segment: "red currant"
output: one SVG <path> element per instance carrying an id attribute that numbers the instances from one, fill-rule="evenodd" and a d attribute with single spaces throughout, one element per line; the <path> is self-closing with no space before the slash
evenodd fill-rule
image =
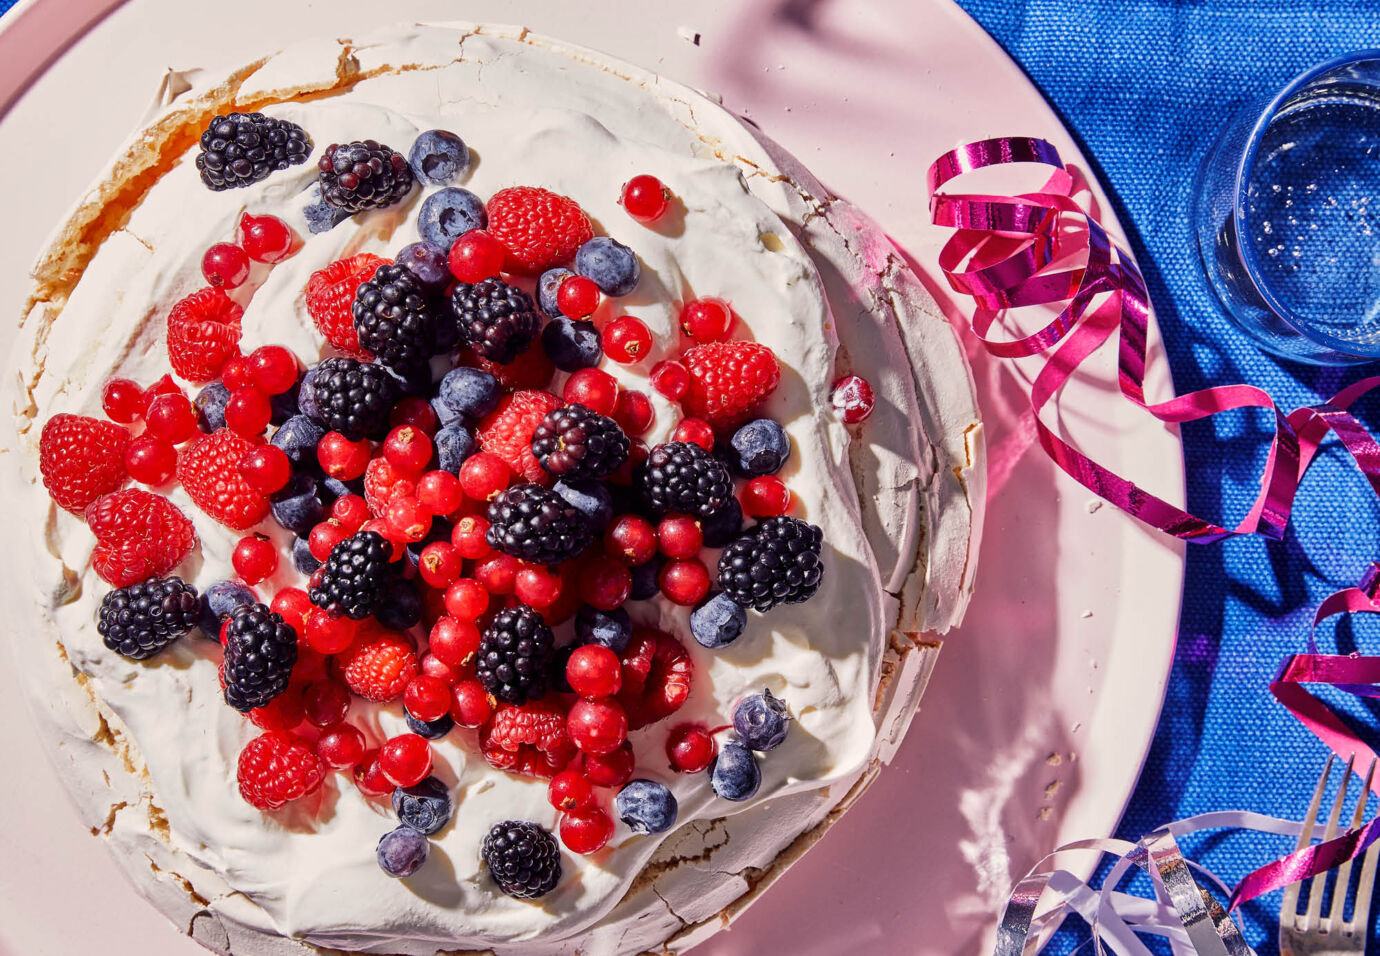
<path id="1" fill-rule="evenodd" d="M 840 412 L 845 423 L 854 424 L 861 422 L 870 416 L 875 406 L 875 396 L 870 383 L 859 375 L 849 375 L 836 380 L 832 385 L 831 403 L 834 409 Z"/>
<path id="2" fill-rule="evenodd" d="M 389 794 L 395 787 L 383 774 L 379 750 L 367 750 L 355 765 L 353 771 L 353 779 L 358 789 L 367 797 L 379 797 Z"/>
<path id="3" fill-rule="evenodd" d="M 314 606 L 305 590 L 294 587 L 280 589 L 274 596 L 270 604 L 270 610 L 280 615 L 296 631 L 301 634 L 305 627 L 306 616 Z"/>
<path id="4" fill-rule="evenodd" d="M 262 434 L 270 422 L 272 413 L 269 398 L 257 389 L 251 387 L 237 390 L 232 392 L 226 404 L 224 413 L 227 426 L 238 435 L 247 438 L 254 438 Z"/>
<path id="5" fill-rule="evenodd" d="M 417 486 L 417 496 L 419 503 L 434 515 L 449 515 L 458 509 L 464 502 L 464 496 L 458 477 L 447 472 L 438 470 L 428 472 L 419 479 Z"/>
<path id="6" fill-rule="evenodd" d="M 408 713 L 420 721 L 427 722 L 438 720 L 448 712 L 451 702 L 451 689 L 444 681 L 424 674 L 417 674 L 404 688 L 404 705 Z"/>
<path id="7" fill-rule="evenodd" d="M 492 550 L 487 542 L 487 534 L 489 523 L 486 518 L 475 515 L 467 515 L 459 520 L 454 526 L 452 532 L 452 543 L 463 558 L 477 560 L 488 556 Z"/>
<path id="8" fill-rule="evenodd" d="M 366 500 L 362 496 L 350 494 L 336 499 L 331 506 L 330 515 L 334 519 L 351 534 L 356 533 L 362 526 L 371 517 Z"/>
<path id="9" fill-rule="evenodd" d="M 673 560 L 691 558 L 698 554 L 703 545 L 703 536 L 701 524 L 697 519 L 687 515 L 668 515 L 659 522 L 656 531 L 660 552 Z"/>
<path id="10" fill-rule="evenodd" d="M 277 569 L 277 550 L 269 539 L 260 533 L 240 539 L 232 553 L 232 565 L 243 581 L 250 585 L 256 584 L 268 577 Z"/>
<path id="11" fill-rule="evenodd" d="M 578 646 L 572 653 L 566 665 L 566 677 L 573 691 L 585 699 L 595 699 L 615 696 L 621 688 L 621 676 L 622 664 L 617 654 L 607 647 L 596 644 Z"/>
<path id="12" fill-rule="evenodd" d="M 317 456 L 322 469 L 328 475 L 342 481 L 350 481 L 363 475 L 371 458 L 372 452 L 370 444 L 367 440 L 351 441 L 339 432 L 332 431 L 323 436 L 317 445 Z"/>
<path id="13" fill-rule="evenodd" d="M 381 772 L 389 782 L 398 787 L 413 786 L 427 776 L 432 766 L 432 752 L 427 740 L 415 734 L 408 733 L 391 738 L 380 749 L 378 758 Z"/>
<path id="14" fill-rule="evenodd" d="M 243 455 L 238 464 L 238 469 L 242 477 L 257 490 L 267 495 L 282 489 L 288 482 L 291 477 L 291 464 L 285 452 L 279 447 L 269 444 L 262 444 L 252 448 Z"/>
<path id="15" fill-rule="evenodd" d="M 341 770 L 358 766 L 365 756 L 366 744 L 365 739 L 361 731 L 349 724 L 341 724 L 327 730 L 318 740 L 316 744 L 317 754 L 325 764 L 333 769 Z M 376 796 L 386 791 L 380 790 Z M 360 790 L 365 789 L 361 783 Z"/>
<path id="16" fill-rule="evenodd" d="M 608 528 L 605 533 L 604 542 L 606 551 L 630 566 L 638 566 L 647 562 L 655 555 L 657 548 L 657 538 L 655 529 L 647 519 L 637 515 L 625 514 L 618 517 Z"/>
<path id="17" fill-rule="evenodd" d="M 493 712 L 494 706 L 485 689 L 477 680 L 462 680 L 453 687 L 450 714 L 457 725 L 467 728 L 478 728 L 488 721 Z"/>
<path id="18" fill-rule="evenodd" d="M 517 571 L 514 584 L 514 593 L 520 601 L 539 611 L 549 608 L 559 600 L 562 594 L 563 582 L 560 575 L 540 566 L 526 565 Z"/>
<path id="19" fill-rule="evenodd" d="M 151 402 L 145 414 L 147 434 L 173 445 L 180 444 L 192 438 L 198 432 L 196 412 L 191 402 L 182 394 L 166 394 L 159 396 Z"/>
<path id="20" fill-rule="evenodd" d="M 306 719 L 315 726 L 324 729 L 340 722 L 346 715 L 351 705 L 352 695 L 346 686 L 335 680 L 312 681 L 306 688 L 303 697 L 303 701 Z"/>
<path id="21" fill-rule="evenodd" d="M 685 364 L 675 360 L 662 360 L 654 365 L 651 371 L 650 378 L 654 389 L 670 400 L 677 401 L 687 392 L 689 384 L 689 374 Z"/>
<path id="22" fill-rule="evenodd" d="M 605 354 L 613 361 L 622 364 L 634 364 L 647 356 L 652 346 L 652 336 L 646 325 L 639 319 L 630 315 L 625 315 L 611 321 L 603 331 L 602 342 Z"/>
<path id="23" fill-rule="evenodd" d="M 431 515 L 414 497 L 398 497 L 389 503 L 385 515 L 385 520 L 397 539 L 410 543 L 419 542 L 424 539 L 430 530 L 433 519 Z"/>
<path id="24" fill-rule="evenodd" d="M 567 813 L 562 816 L 559 826 L 559 832 L 562 843 L 573 853 L 584 855 L 593 853 L 605 846 L 613 833 L 613 821 L 604 810 L 596 808 L 580 813 Z"/>
<path id="25" fill-rule="evenodd" d="M 600 555 L 588 560 L 579 571 L 579 595 L 584 602 L 600 610 L 611 611 L 621 606 L 629 599 L 632 583 L 632 577 L 628 566 L 612 558 Z"/>
<path id="26" fill-rule="evenodd" d="M 129 474 L 135 481 L 152 486 L 164 484 L 171 479 L 175 471 L 177 462 L 177 453 L 173 445 L 148 435 L 142 435 L 131 440 L 125 451 L 125 466 Z"/>
<path id="27" fill-rule="evenodd" d="M 681 420 L 672 435 L 672 441 L 693 443 L 698 445 L 707 451 L 713 452 L 714 442 L 714 433 L 712 427 L 702 419 L 690 417 Z"/>
<path id="28" fill-rule="evenodd" d="M 129 379 L 113 378 L 105 383 L 102 390 L 102 403 L 104 411 L 111 420 L 123 424 L 129 424 L 141 417 L 144 409 L 143 391 L 137 383 Z"/>
<path id="29" fill-rule="evenodd" d="M 462 679 L 462 670 L 445 663 L 433 654 L 428 652 L 419 659 L 419 673 L 427 674 L 445 682 L 448 687 L 452 687 Z"/>
<path id="30" fill-rule="evenodd" d="M 734 320 L 734 314 L 728 303 L 722 299 L 713 297 L 706 297 L 688 301 L 682 308 L 680 315 L 680 323 L 684 333 L 698 343 L 702 344 L 721 341 L 727 338 Z"/>
<path id="31" fill-rule="evenodd" d="M 697 773 L 707 768 L 717 753 L 717 744 L 714 738 L 702 724 L 681 724 L 671 730 L 666 741 L 666 753 L 672 769 L 680 773 Z"/>
<path id="32" fill-rule="evenodd" d="M 470 578 L 460 578 L 447 587 L 444 597 L 444 605 L 447 613 L 461 621 L 474 621 L 488 609 L 490 600 L 489 594 L 479 582 Z"/>
<path id="33" fill-rule="evenodd" d="M 745 484 L 740 496 L 740 500 L 744 513 L 751 517 L 771 517 L 785 514 L 790 510 L 792 502 L 792 492 L 780 479 L 773 475 L 765 475 L 752 478 Z"/>
<path id="34" fill-rule="evenodd" d="M 286 348 L 276 345 L 267 345 L 257 349 L 248 356 L 248 372 L 252 385 L 266 395 L 278 395 L 286 392 L 296 384 L 299 370 L 296 356 Z"/>
<path id="35" fill-rule="evenodd" d="M 596 786 L 617 787 L 625 783 L 631 778 L 635 768 L 635 756 L 630 743 L 626 741 L 622 746 L 606 754 L 598 755 L 586 753 L 583 762 L 583 771 L 588 780 Z"/>
<path id="36" fill-rule="evenodd" d="M 464 563 L 456 553 L 454 548 L 448 541 L 434 541 L 426 545 L 422 550 L 418 560 L 418 571 L 423 580 L 429 585 L 438 589 L 446 589 L 457 579 Z"/>
<path id="37" fill-rule="evenodd" d="M 481 452 L 471 456 L 462 464 L 459 474 L 460 485 L 465 495 L 474 501 L 485 502 L 489 501 L 507 487 L 512 475 L 511 469 L 503 459 L 489 452 Z"/>
<path id="38" fill-rule="evenodd" d="M 211 246 L 202 257 L 201 268 L 204 276 L 210 285 L 230 289 L 241 286 L 250 274 L 250 261 L 244 250 L 232 243 L 218 243 Z"/>
<path id="39" fill-rule="evenodd" d="M 184 395 L 183 391 L 176 383 L 170 374 L 165 374 L 144 390 L 141 395 L 141 414 L 146 414 L 152 403 L 159 397 L 165 395 Z"/>
<path id="40" fill-rule="evenodd" d="M 473 283 L 498 275 L 502 269 L 506 258 L 506 250 L 501 242 L 485 230 L 473 229 L 460 236 L 451 246 L 448 259 L 451 272 L 460 282 Z"/>
<path id="41" fill-rule="evenodd" d="M 673 603 L 682 606 L 693 606 L 707 595 L 710 585 L 709 572 L 701 561 L 694 558 L 667 561 L 659 573 L 658 580 L 660 588 L 664 596 Z"/>
<path id="42" fill-rule="evenodd" d="M 619 393 L 612 417 L 630 437 L 642 436 L 649 429 L 654 419 L 654 411 L 649 399 L 643 392 L 623 390 Z"/>
<path id="43" fill-rule="evenodd" d="M 464 667 L 472 661 L 479 648 L 481 636 L 477 626 L 471 621 L 459 620 L 449 616 L 441 616 L 433 626 L 429 636 L 429 651 L 447 665 L 457 668 Z"/>
<path id="44" fill-rule="evenodd" d="M 563 390 L 563 399 L 570 404 L 579 403 L 599 414 L 607 416 L 612 414 L 617 402 L 619 391 L 617 382 L 608 372 L 595 368 L 585 368 L 574 372 L 567 381 Z"/>
<path id="45" fill-rule="evenodd" d="M 297 238 L 293 230 L 282 220 L 273 216 L 254 216 L 244 213 L 240 221 L 240 238 L 242 246 L 249 257 L 255 261 L 270 263 L 276 263 L 290 257 L 293 253 Z"/>
<path id="46" fill-rule="evenodd" d="M 514 592 L 516 578 L 520 565 L 517 559 L 500 552 L 496 552 L 477 563 L 474 569 L 474 577 L 490 595 L 508 595 Z"/>
<path id="47" fill-rule="evenodd" d="M 391 430 L 384 441 L 383 448 L 384 457 L 396 468 L 408 475 L 416 475 L 424 471 L 433 454 L 433 446 L 429 437 L 421 430 L 411 425 L 402 425 Z"/>
<path id="48" fill-rule="evenodd" d="M 625 742 L 628 731 L 627 717 L 619 703 L 609 699 L 591 700 L 581 699 L 571 706 L 567 719 L 567 730 L 572 741 L 580 750 L 588 754 L 603 755 L 614 751 Z"/>
<path id="49" fill-rule="evenodd" d="M 654 222 L 664 214 L 668 207 L 668 192 L 659 179 L 648 174 L 641 174 L 633 178 L 623 185 L 620 201 L 626 212 L 636 220 L 645 224 Z"/>
<path id="50" fill-rule="evenodd" d="M 548 800 L 555 809 L 567 812 L 582 810 L 594 805 L 596 796 L 590 781 L 577 771 L 568 769 L 560 772 L 553 777 L 548 786 Z"/>
<path id="51" fill-rule="evenodd" d="M 308 536 L 308 548 L 313 557 L 324 563 L 329 557 L 331 550 L 338 544 L 351 535 L 340 522 L 333 519 L 329 519 L 314 526 Z"/>
<path id="52" fill-rule="evenodd" d="M 584 276 L 574 275 L 566 277 L 560 284 L 557 293 L 557 306 L 562 314 L 573 319 L 583 319 L 593 314 L 600 302 L 600 290 L 593 280 Z"/>

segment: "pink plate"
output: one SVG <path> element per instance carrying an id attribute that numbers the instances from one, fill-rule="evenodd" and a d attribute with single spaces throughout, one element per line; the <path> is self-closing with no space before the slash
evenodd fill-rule
<path id="1" fill-rule="evenodd" d="M 919 714 L 895 761 L 853 811 L 732 928 L 695 951 L 710 956 L 790 952 L 803 956 L 965 956 L 990 951 L 990 930 L 1011 882 L 1058 842 L 1111 833 L 1124 809 L 1153 734 L 1172 657 L 1181 592 L 1182 550 L 1095 501 L 1033 449 L 1020 411 L 1031 368 L 974 360 L 988 436 L 992 488 L 976 599 L 961 632 L 949 636 Z M 164 67 L 245 61 L 290 39 L 371 28 L 397 18 L 513 21 L 602 50 L 719 94 L 812 167 L 822 180 L 875 216 L 908 252 L 946 310 L 955 308 L 934 263 L 946 232 L 928 225 L 923 171 L 934 157 L 962 142 L 1001 134 L 1044 136 L 1071 162 L 1087 169 L 1067 132 L 1017 66 L 951 0 L 708 0 L 682 5 L 603 0 L 600 16 L 564 0 L 398 0 L 238 0 L 210 27 L 202 5 L 165 0 L 29 0 L 0 20 L 0 104 L 14 104 L 0 122 L 0 150 L 39 150 L 43 178 L 10 206 L 0 238 L 0 288 L 7 314 L 15 315 L 24 294 L 26 268 L 55 224 L 145 112 Z M 109 956 L 194 956 L 202 951 L 134 895 L 96 842 L 84 833 L 30 732 L 11 667 L 0 665 L 0 722 L 11 785 L 0 790 L 0 952 L 36 956 L 96 952 Z M 1062 424 L 1103 462 L 1171 500 L 1182 500 L 1182 456 L 1177 437 L 1114 397 L 1111 363 L 1093 361 L 1097 374 L 1076 386 Z M 1150 393 L 1168 394 L 1167 376 Z"/>

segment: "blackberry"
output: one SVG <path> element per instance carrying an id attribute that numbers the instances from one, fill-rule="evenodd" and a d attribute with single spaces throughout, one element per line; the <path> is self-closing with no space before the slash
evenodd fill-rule
<path id="1" fill-rule="evenodd" d="M 517 558 L 541 565 L 555 565 L 578 555 L 592 540 L 593 534 L 588 522 L 580 511 L 555 492 L 536 484 L 526 483 L 513 486 L 499 493 L 490 504 L 487 515 L 490 525 L 485 538 L 491 547 Z"/>
<path id="2" fill-rule="evenodd" d="M 201 604 L 196 590 L 177 576 L 153 579 L 108 592 L 102 601 L 97 628 L 107 648 L 133 660 L 144 660 L 157 654 L 179 637 L 198 625 L 201 614 Z"/>
<path id="3" fill-rule="evenodd" d="M 214 118 L 200 137 L 201 151 L 194 160 L 204 185 L 215 191 L 248 186 L 265 178 L 272 172 L 305 162 L 313 144 L 300 126 L 287 121 L 265 117 L 262 113 L 245 113 L 232 112 Z"/>
<path id="4" fill-rule="evenodd" d="M 255 603 L 237 606 L 230 612 L 225 628 L 223 678 L 225 686 L 224 697 L 228 704 L 243 713 L 266 705 L 286 689 L 297 657 L 297 635 L 281 616 L 262 604 Z"/>
<path id="5" fill-rule="evenodd" d="M 523 603 L 499 611 L 482 634 L 475 662 L 477 678 L 487 691 L 502 701 L 519 704 L 545 696 L 549 685 L 549 666 L 555 653 L 553 635 L 538 612 Z"/>
<path id="6" fill-rule="evenodd" d="M 322 198 L 328 205 L 349 213 L 355 213 L 365 209 L 386 207 L 402 200 L 414 186 L 414 175 L 404 156 L 371 139 L 343 144 L 333 144 L 325 149 L 318 163 L 319 176 Z"/>
<path id="7" fill-rule="evenodd" d="M 765 519 L 726 546 L 721 554 L 718 567 L 720 589 L 734 602 L 743 607 L 766 611 L 782 603 L 800 603 L 809 599 L 818 589 L 823 572 L 820 556 L 822 529 L 801 520 L 786 515 Z"/>
<path id="8" fill-rule="evenodd" d="M 388 430 L 389 418 L 396 392 L 394 381 L 384 367 L 362 362 L 349 358 L 338 357 L 324 360 L 316 367 L 312 387 L 315 405 L 321 421 L 331 429 L 339 432 L 353 442 L 368 437 L 382 437 Z"/>
<path id="9" fill-rule="evenodd" d="M 569 479 L 606 477 L 618 469 L 628 458 L 629 439 L 613 419 L 599 414 L 578 403 L 551 410 L 534 431 L 531 442 L 532 452 L 546 471 L 554 476 Z"/>
<path id="10" fill-rule="evenodd" d="M 483 839 L 481 854 L 495 881 L 505 894 L 520 899 L 537 899 L 554 889 L 562 875 L 559 849 L 555 839 L 547 830 L 532 822 L 510 820 L 496 824 Z"/>
<path id="11" fill-rule="evenodd" d="M 398 369 L 414 369 L 429 360 L 436 348 L 437 320 L 426 292 L 417 276 L 404 265 L 386 265 L 378 268 L 372 278 L 359 285 L 351 310 L 360 345 L 385 365 Z"/>
<path id="12" fill-rule="evenodd" d="M 354 620 L 360 620 L 378 611 L 392 593 L 393 573 L 390 565 L 391 545 L 376 531 L 361 531 L 335 545 L 331 550 L 318 585 L 310 588 L 309 597 L 313 604 L 324 609 L 334 609 Z"/>
<path id="13" fill-rule="evenodd" d="M 531 298 L 527 293 L 497 278 L 489 278 L 473 284 L 459 283 L 452 292 L 451 309 L 458 326 L 461 340 L 482 357 L 501 364 L 510 363 L 538 337 L 541 323 Z"/>
<path id="14" fill-rule="evenodd" d="M 725 507 L 734 498 L 732 477 L 725 464 L 695 443 L 672 441 L 655 446 L 635 475 L 635 484 L 647 504 L 658 513 L 672 512 L 689 514 L 701 518 L 708 518 Z"/>

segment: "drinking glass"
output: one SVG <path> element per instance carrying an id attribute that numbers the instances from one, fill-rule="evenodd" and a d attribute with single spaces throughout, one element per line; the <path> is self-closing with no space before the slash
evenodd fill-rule
<path id="1" fill-rule="evenodd" d="M 1211 286 L 1238 324 L 1271 352 L 1290 359 L 1317 364 L 1352 364 L 1380 359 L 1380 50 L 1366 50 L 1325 62 L 1301 74 L 1259 110 L 1248 110 L 1223 133 L 1204 159 L 1195 184 L 1193 220 L 1200 254 Z"/>

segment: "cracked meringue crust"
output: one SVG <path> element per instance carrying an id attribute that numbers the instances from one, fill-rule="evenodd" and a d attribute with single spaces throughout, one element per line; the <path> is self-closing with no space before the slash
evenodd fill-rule
<path id="1" fill-rule="evenodd" d="M 406 954 L 684 951 L 728 922 L 849 808 L 898 747 L 939 651 L 938 635 L 959 620 L 971 594 L 984 486 L 982 433 L 968 371 L 953 332 L 882 232 L 758 132 L 698 93 L 607 57 L 509 27 L 418 24 L 371 37 L 302 44 L 212 79 L 167 78 L 167 105 L 135 137 L 58 232 L 37 266 L 14 360 L 8 491 L 20 502 L 29 561 L 8 563 L 10 618 L 28 627 L 15 648 L 49 752 L 93 834 L 103 840 L 140 891 L 195 939 L 217 952 L 269 954 L 340 950 Z M 721 723 L 741 693 L 764 685 L 790 702 L 798 722 L 786 744 L 763 759 L 763 788 L 752 801 L 731 805 L 712 796 L 706 778 L 663 775 L 662 727 L 634 734 L 640 769 L 671 784 L 681 805 L 680 826 L 664 836 L 633 836 L 621 825 L 607 849 L 588 859 L 563 852 L 563 883 L 537 905 L 501 896 L 481 871 L 478 839 L 496 819 L 518 816 L 555 828 L 544 784 L 489 770 L 464 731 L 436 743 L 439 773 L 456 790 L 456 821 L 436 835 L 431 862 L 409 881 L 389 880 L 373 863 L 376 838 L 393 826 L 386 811 L 363 799 L 343 776 L 303 806 L 264 816 L 235 791 L 235 757 L 255 730 L 221 701 L 209 644 L 194 634 L 154 661 L 137 665 L 105 651 L 93 626 L 104 587 L 90 570 L 91 537 L 84 524 L 51 505 L 37 478 L 38 428 L 59 410 L 99 414 L 99 386 L 114 373 L 149 382 L 167 369 L 161 329 L 171 303 L 201 285 L 200 250 L 232 236 L 241 210 L 282 216 L 305 238 L 299 253 L 241 291 L 245 350 L 276 341 L 310 357 L 322 347 L 299 296 L 309 272 L 354 251 L 387 255 L 415 238 L 416 193 L 404 204 L 311 236 L 302 214 L 312 161 L 245 189 L 208 193 L 192 168 L 197 135 L 214 114 L 258 110 L 302 124 L 316 146 L 371 137 L 405 151 L 419 130 L 444 126 L 462 134 L 477 160 L 465 185 L 485 197 L 504 185 L 538 184 L 573 196 L 608 234 L 632 246 L 645 264 L 641 285 L 617 305 L 647 322 L 657 340 L 650 361 L 609 371 L 651 395 L 658 417 L 648 442 L 666 440 L 677 415 L 645 382 L 646 368 L 676 347 L 675 302 L 699 294 L 732 300 L 747 334 L 777 351 L 785 374 L 765 411 L 786 426 L 796 448 L 783 476 L 799 500 L 799 514 L 825 529 L 825 583 L 812 602 L 752 616 L 744 639 L 716 654 L 692 644 L 696 687 L 677 719 Z M 648 171 L 672 186 L 682 210 L 655 231 L 633 223 L 616 204 L 622 182 Z M 203 547 L 178 570 L 200 588 L 227 576 L 234 540 L 173 489 L 167 493 L 195 522 Z M 828 412 L 830 383 L 851 371 L 869 378 L 879 399 L 872 418 L 847 428 Z M 376 740 L 404 729 L 399 709 L 356 705 L 350 715 Z M 688 636 L 687 611 L 635 605 L 633 618 Z M 300 582 L 287 567 L 261 593 Z"/>

